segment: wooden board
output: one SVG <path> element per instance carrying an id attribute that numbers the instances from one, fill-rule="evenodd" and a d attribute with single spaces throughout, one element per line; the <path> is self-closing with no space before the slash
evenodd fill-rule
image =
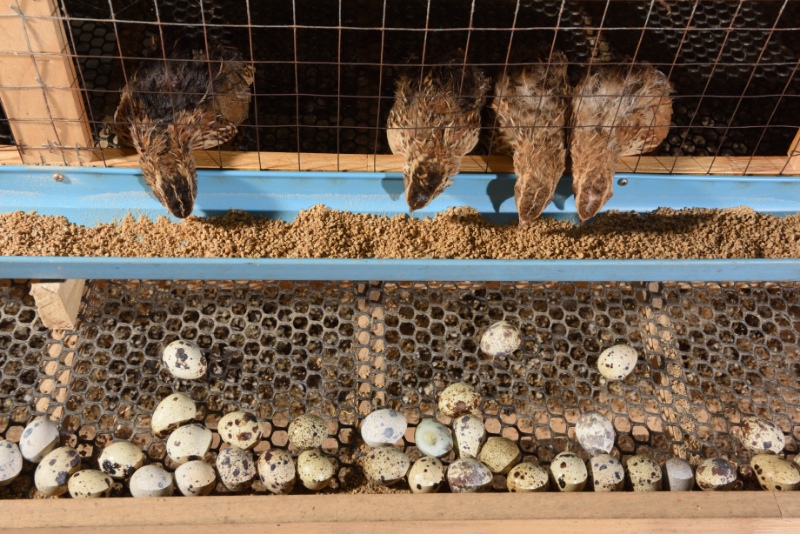
<path id="1" fill-rule="evenodd" d="M 58 281 L 33 283 L 31 287 L 31 294 L 34 298 L 39 315 L 45 327 L 56 330 L 75 330 L 80 303 L 85 283 L 84 279 L 70 279 Z"/>
<path id="2" fill-rule="evenodd" d="M 26 164 L 45 163 L 64 164 L 87 163 L 94 153 L 54 147 L 91 147 L 93 140 L 68 42 L 64 31 L 57 0 L 9 0 L 0 4 L 0 97 L 16 142 L 20 146 L 19 157 Z"/>
<path id="3" fill-rule="evenodd" d="M 800 129 L 799 129 L 789 149 L 788 153 L 789 159 L 787 167 L 789 171 L 795 173 L 800 174 Z"/>

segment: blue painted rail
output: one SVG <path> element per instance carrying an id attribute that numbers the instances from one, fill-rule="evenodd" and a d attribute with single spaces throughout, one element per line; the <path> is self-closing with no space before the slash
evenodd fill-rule
<path id="1" fill-rule="evenodd" d="M 524 260 L 254 259 L 92 258 L 16 257 L 0 256 L 0 278 L 238 279 L 528 280 L 575 280 L 596 281 L 629 280 L 800 280 L 800 259 L 760 260 Z M 299 211 L 320 203 L 337 210 L 388 215 L 407 213 L 400 173 L 348 173 L 200 171 L 195 215 L 212 217 L 234 209 L 291 221 Z M 88 226 L 120 220 L 128 214 L 153 218 L 167 213 L 147 188 L 138 170 L 64 167 L 0 167 L 0 212 L 35 211 L 42 215 L 60 215 L 75 223 Z M 661 207 L 726 208 L 747 205 L 760 212 L 782 216 L 800 211 L 800 178 L 785 177 L 686 176 L 620 174 L 616 177 L 628 183 L 618 187 L 605 209 L 644 212 Z M 502 223 L 516 219 L 513 197 L 513 175 L 476 174 L 458 176 L 450 188 L 423 210 L 413 213 L 417 217 L 432 216 L 450 206 L 470 205 L 489 219 Z M 544 216 L 577 221 L 569 177 L 565 177 Z"/>

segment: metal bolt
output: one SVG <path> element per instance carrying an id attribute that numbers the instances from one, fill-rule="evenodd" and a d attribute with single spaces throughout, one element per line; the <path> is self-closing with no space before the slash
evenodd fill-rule
<path id="1" fill-rule="evenodd" d="M 628 179 L 624 178 L 620 178 L 617 183 L 620 186 L 626 186 L 628 183 Z"/>
<path id="2" fill-rule="evenodd" d="M 54 173 L 53 175 L 53 179 L 57 182 L 63 182 L 65 181 L 65 177 L 63 174 L 59 173 Z"/>

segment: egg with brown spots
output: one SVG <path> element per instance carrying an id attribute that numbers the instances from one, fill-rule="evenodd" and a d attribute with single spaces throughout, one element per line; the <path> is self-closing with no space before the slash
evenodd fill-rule
<path id="1" fill-rule="evenodd" d="M 232 446 L 220 451 L 217 456 L 216 465 L 220 480 L 227 489 L 233 492 L 241 492 L 248 488 L 256 474 L 256 466 L 251 452 Z"/>
<path id="2" fill-rule="evenodd" d="M 269 491 L 275 494 L 286 494 L 292 491 L 294 487 L 296 479 L 296 469 L 292 456 L 288 451 L 281 449 L 271 449 L 263 453 L 259 458 L 257 464 L 259 476 L 262 483 Z"/>
<path id="3" fill-rule="evenodd" d="M 48 416 L 42 416 L 32 419 L 25 428 L 20 439 L 19 448 L 22 455 L 25 459 L 31 462 L 36 463 L 40 462 L 43 457 L 51 451 L 59 444 L 60 436 L 58 427 Z"/>
<path id="4" fill-rule="evenodd" d="M 409 470 L 407 475 L 409 487 L 412 493 L 431 493 L 438 492 L 445 478 L 445 468 L 441 461 L 437 458 L 429 456 L 424 456 L 415 462 Z"/>
<path id="5" fill-rule="evenodd" d="M 119 479 L 129 478 L 133 473 L 143 465 L 145 461 L 145 456 L 142 450 L 136 445 L 130 442 L 124 441 L 119 441 L 111 444 L 103 449 L 99 457 L 98 462 L 100 469 L 114 478 Z"/>
<path id="6" fill-rule="evenodd" d="M 596 411 L 592 411 L 581 414 L 576 423 L 575 430 L 576 437 L 581 446 L 591 455 L 609 454 L 613 448 L 615 440 L 615 432 L 611 421 L 601 413 Z"/>
<path id="7" fill-rule="evenodd" d="M 589 483 L 595 492 L 606 492 L 623 491 L 625 480 L 625 471 L 620 461 L 616 458 L 608 454 L 599 454 L 589 460 Z"/>
<path id="8" fill-rule="evenodd" d="M 320 491 L 329 485 L 335 475 L 335 469 L 333 464 L 330 460 L 317 450 L 309 450 L 301 453 L 297 460 L 297 475 L 304 486 L 308 489 L 314 491 Z"/>
<path id="9" fill-rule="evenodd" d="M 157 465 L 146 465 L 135 472 L 129 482 L 129 488 L 132 496 L 138 498 L 161 497 L 171 496 L 174 492 L 173 475 Z"/>
<path id="10" fill-rule="evenodd" d="M 68 481 L 69 477 L 80 469 L 81 463 L 81 458 L 77 450 L 71 447 L 61 447 L 55 449 L 46 455 L 38 465 L 35 471 L 34 478 L 34 482 L 36 487 L 44 496 L 49 497 L 61 495 L 68 491 Z"/>
<path id="11" fill-rule="evenodd" d="M 154 436 L 160 439 L 166 438 L 170 433 L 182 425 L 191 421 L 196 417 L 197 411 L 196 405 L 192 399 L 180 393 L 176 393 L 166 397 L 156 406 L 151 419 L 151 429 Z"/>
<path id="12" fill-rule="evenodd" d="M 484 491 L 491 485 L 493 478 L 491 471 L 479 461 L 472 459 L 459 459 L 449 465 L 447 472 L 447 478 L 450 488 L 453 493 L 471 493 Z"/>
<path id="13" fill-rule="evenodd" d="M 481 396 L 472 385 L 463 382 L 459 382 L 450 385 L 445 388 L 440 395 L 438 405 L 441 412 L 445 415 L 451 417 L 456 417 L 474 412 L 480 405 L 481 401 Z"/>
<path id="14" fill-rule="evenodd" d="M 212 441 L 212 432 L 203 426 L 198 424 L 189 424 L 181 427 L 171 433 L 167 442 L 167 453 L 170 459 L 177 465 L 181 465 L 190 461 L 198 460 L 202 460 L 210 448 Z"/>
<path id="15" fill-rule="evenodd" d="M 453 435 L 455 447 L 459 457 L 463 459 L 473 459 L 478 456 L 486 438 L 486 432 L 484 424 L 482 420 L 476 416 L 472 415 L 462 415 L 453 420 Z"/>
<path id="16" fill-rule="evenodd" d="M 216 475 L 213 466 L 200 460 L 193 460 L 179 466 L 175 472 L 175 482 L 181 494 L 192 497 L 209 495 L 214 489 L 216 482 Z"/>
<path id="17" fill-rule="evenodd" d="M 481 450 L 478 456 L 478 460 L 488 467 L 493 474 L 507 474 L 521 459 L 521 452 L 518 446 L 512 441 L 506 438 L 500 437 L 490 437 Z"/>
<path id="18" fill-rule="evenodd" d="M 635 368 L 638 358 L 638 352 L 633 347 L 623 344 L 619 344 L 604 350 L 600 355 L 597 362 L 597 367 L 600 374 L 609 380 L 622 380 L 628 376 Z"/>
<path id="19" fill-rule="evenodd" d="M 484 332 L 480 342 L 480 348 L 482 352 L 491 357 L 501 357 L 510 355 L 521 345 L 521 337 L 519 329 L 513 325 L 505 321 L 500 321 L 493 324 Z"/>
<path id="20" fill-rule="evenodd" d="M 661 468 L 657 462 L 649 457 L 641 455 L 637 455 L 629 458 L 627 464 L 628 479 L 634 492 L 647 492 L 660 491 L 662 486 L 662 473 Z"/>
<path id="21" fill-rule="evenodd" d="M 234 411 L 222 417 L 218 424 L 218 432 L 222 440 L 226 443 L 244 450 L 248 450 L 256 446 L 262 440 L 262 432 L 261 427 L 256 417 L 249 413 L 241 411 Z"/>
<path id="22" fill-rule="evenodd" d="M 737 473 L 735 466 L 723 459 L 719 458 L 709 458 L 700 463 L 696 470 L 696 481 L 701 490 L 706 491 L 729 491 L 738 488 Z"/>
<path id="23" fill-rule="evenodd" d="M 72 498 L 105 498 L 110 496 L 114 488 L 114 481 L 108 474 L 98 470 L 89 469 L 76 472 L 68 479 L 68 489 L 69 493 Z"/>
<path id="24" fill-rule="evenodd" d="M 800 472 L 789 462 L 774 455 L 764 454 L 760 454 L 755 456 L 751 459 L 750 464 L 762 489 L 769 491 L 792 491 L 797 490 L 800 485 Z"/>
<path id="25" fill-rule="evenodd" d="M 363 470 L 366 478 L 370 483 L 389 486 L 394 484 L 403 479 L 406 475 L 410 466 L 410 462 L 408 456 L 402 451 L 393 447 L 381 447 L 370 450 L 363 459 Z"/>
<path id="26" fill-rule="evenodd" d="M 319 448 L 327 437 L 328 433 L 328 426 L 322 418 L 316 415 L 310 414 L 305 414 L 298 417 L 291 422 L 288 428 L 288 437 L 290 444 L 301 451 Z"/>
<path id="27" fill-rule="evenodd" d="M 572 452 L 566 451 L 559 454 L 555 457 L 550 465 L 550 476 L 554 486 L 561 492 L 577 492 L 581 491 L 585 488 L 588 478 L 588 473 L 585 465 L 578 455 Z"/>
<path id="28" fill-rule="evenodd" d="M 547 491 L 549 484 L 549 478 L 547 472 L 543 467 L 531 462 L 524 462 L 517 465 L 508 472 L 507 479 L 507 487 L 510 492 L 543 492 Z"/>
<path id="29" fill-rule="evenodd" d="M 782 452 L 785 446 L 785 435 L 775 423 L 766 419 L 759 417 L 747 417 L 743 419 L 741 426 L 742 444 L 749 450 L 757 454 L 778 454 Z"/>
<path id="30" fill-rule="evenodd" d="M 169 344 L 164 350 L 162 357 L 162 361 L 171 374 L 177 379 L 194 380 L 199 379 L 205 376 L 207 372 L 207 361 L 200 348 L 195 344 L 189 341 L 177 340 Z"/>

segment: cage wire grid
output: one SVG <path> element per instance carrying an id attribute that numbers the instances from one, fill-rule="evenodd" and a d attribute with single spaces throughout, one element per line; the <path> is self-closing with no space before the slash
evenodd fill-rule
<path id="1" fill-rule="evenodd" d="M 0 437 L 17 441 L 30 417 L 47 413 L 61 422 L 63 444 L 76 447 L 92 466 L 103 448 L 115 440 L 131 440 L 145 451 L 149 461 L 171 466 L 163 441 L 150 435 L 150 419 L 157 402 L 173 392 L 188 394 L 198 405 L 197 421 L 214 429 L 221 416 L 238 408 L 258 415 L 265 439 L 255 451 L 288 447 L 287 423 L 302 413 L 315 413 L 328 421 L 329 433 L 322 450 L 337 464 L 337 479 L 330 491 L 364 491 L 358 462 L 367 449 L 358 439 L 358 425 L 369 412 L 387 406 L 403 412 L 411 424 L 404 441 L 412 461 L 421 455 L 413 445 L 413 426 L 427 416 L 451 422 L 437 411 L 436 397 L 450 382 L 467 381 L 484 396 L 479 409 L 489 435 L 501 435 L 519 443 L 524 459 L 547 465 L 558 452 L 571 449 L 588 458 L 575 440 L 574 425 L 581 412 L 596 409 L 610 416 L 618 435 L 613 454 L 624 460 L 632 454 L 648 454 L 660 462 L 677 455 L 695 464 L 708 457 L 723 457 L 735 463 L 748 489 L 757 487 L 748 464 L 750 454 L 738 440 L 742 417 L 754 414 L 774 420 L 787 435 L 786 455 L 796 455 L 800 423 L 800 352 L 800 283 L 469 283 L 92 281 L 86 287 L 77 331 L 48 331 L 38 321 L 27 281 L 0 281 Z M 164 346 L 178 338 L 196 341 L 210 359 L 207 380 L 176 381 L 159 362 Z M 477 348 L 483 329 L 501 319 L 519 326 L 524 342 L 510 357 L 486 360 Z M 635 346 L 641 355 L 634 372 L 623 381 L 605 382 L 594 366 L 601 350 L 620 341 Z M 0 491 L 2 498 L 36 497 L 30 463 L 21 477 Z M 221 443 L 216 433 L 207 461 L 213 461 Z M 494 486 L 505 488 L 501 476 Z"/>
<path id="2" fill-rule="evenodd" d="M 142 62 L 163 60 L 175 34 L 232 43 L 257 70 L 250 116 L 229 148 L 298 153 L 309 152 L 376 155 L 389 153 L 384 128 L 399 71 L 411 66 L 432 64 L 462 48 L 464 64 L 475 64 L 494 79 L 510 67 L 532 63 L 537 53 L 548 59 L 554 50 L 564 51 L 570 62 L 570 80 L 574 86 L 587 66 L 647 61 L 667 73 L 676 90 L 671 131 L 655 154 L 681 156 L 735 156 L 785 155 L 798 127 L 790 118 L 800 116 L 800 77 L 796 76 L 800 57 L 800 5 L 789 0 L 733 1 L 607 0 L 603 2 L 578 1 L 398 0 L 343 2 L 339 0 L 284 0 L 272 2 L 201 0 L 60 0 L 58 20 L 63 20 L 96 142 L 94 150 L 102 161 L 106 147 L 115 145 L 108 128 L 124 85 Z M 493 154 L 494 121 L 487 118 L 478 154 Z M 1 121 L 0 141 L 9 142 L 8 121 Z M 55 122 L 52 117 L 28 119 Z"/>

